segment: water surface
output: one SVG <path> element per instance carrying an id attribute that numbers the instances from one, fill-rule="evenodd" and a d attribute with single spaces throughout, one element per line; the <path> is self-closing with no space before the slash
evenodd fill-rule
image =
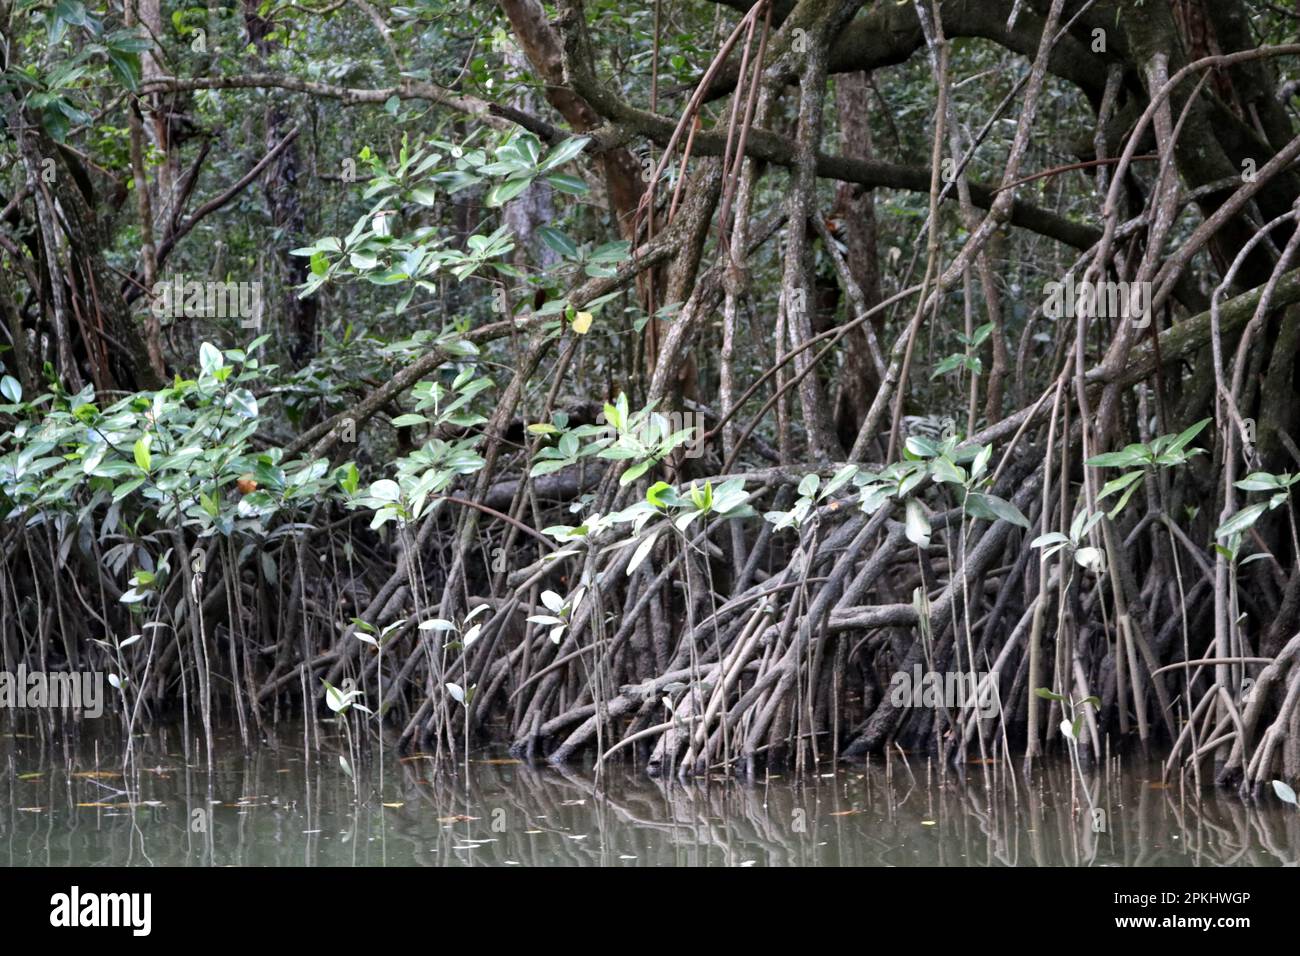
<path id="1" fill-rule="evenodd" d="M 971 764 L 961 780 L 916 755 L 855 766 L 826 766 L 817 774 L 763 778 L 747 783 L 721 779 L 683 782 L 651 779 L 637 765 L 609 764 L 599 780 L 588 768 L 534 767 L 490 751 L 472 754 L 469 765 L 445 766 L 423 756 L 359 761 L 355 783 L 338 763 L 347 743 L 325 724 L 307 749 L 301 727 L 284 729 L 246 754 L 236 733 L 217 737 L 215 772 L 207 774 L 202 748 L 192 747 L 188 762 L 175 730 L 136 737 L 134 767 L 124 775 L 121 754 L 109 738 L 44 741 L 40 734 L 0 734 L 0 865 L 363 866 L 774 866 L 1295 865 L 1300 857 L 1300 814 L 1266 796 L 1258 805 L 1226 792 L 1161 779 L 1159 764 L 1125 761 L 1089 775 L 1093 808 L 1065 762 L 1048 763 L 1028 781 L 995 765 Z"/>

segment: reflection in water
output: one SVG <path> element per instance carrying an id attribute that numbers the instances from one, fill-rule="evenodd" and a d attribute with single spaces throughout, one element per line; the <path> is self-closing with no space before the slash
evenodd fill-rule
<path id="1" fill-rule="evenodd" d="M 286 732 L 245 756 L 235 736 L 219 740 L 216 773 L 187 766 L 174 732 L 161 731 L 136 739 L 136 764 L 125 777 L 113 743 L 91 739 L 61 742 L 53 753 L 39 736 L 0 735 L 0 865 L 331 865 L 732 866 L 1295 865 L 1300 857 L 1300 815 L 1267 797 L 1257 806 L 1228 793 L 1161 783 L 1158 764 L 1115 763 L 1091 776 L 1089 795 L 1074 785 L 1067 763 L 1046 764 L 1029 781 L 996 765 L 971 765 L 962 782 L 919 757 L 832 768 L 803 779 L 664 781 L 649 779 L 641 767 L 608 765 L 598 788 L 591 773 L 555 771 L 485 754 L 436 772 L 432 759 L 418 756 L 359 766 L 361 806 L 337 757 L 344 745 L 321 730 L 321 750 L 305 751 L 301 732 Z"/>

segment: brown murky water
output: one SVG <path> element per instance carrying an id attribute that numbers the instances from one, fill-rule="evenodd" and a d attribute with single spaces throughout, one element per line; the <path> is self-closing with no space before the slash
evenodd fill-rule
<path id="1" fill-rule="evenodd" d="M 37 735 L 0 734 L 0 865 L 647 866 L 967 866 L 1296 865 L 1300 858 L 1300 815 L 1267 794 L 1256 804 L 1232 794 L 1160 782 L 1160 766 L 1128 762 L 1089 776 L 1092 807 L 1065 761 L 1047 764 L 1030 781 L 989 765 L 971 765 L 962 781 L 917 757 L 855 767 L 840 765 L 803 778 L 777 777 L 744 783 L 720 779 L 688 782 L 651 780 L 635 765 L 607 765 L 599 783 L 589 771 L 535 767 L 485 752 L 439 772 L 430 758 L 372 760 L 357 767 L 355 784 L 338 762 L 347 745 L 324 725 L 319 750 L 306 751 L 301 730 L 287 729 L 246 756 L 236 735 L 218 738 L 215 773 L 203 770 L 203 750 L 192 750 L 188 765 L 174 730 L 136 738 L 136 766 L 126 776 L 111 743 L 88 738 L 50 750 Z"/>

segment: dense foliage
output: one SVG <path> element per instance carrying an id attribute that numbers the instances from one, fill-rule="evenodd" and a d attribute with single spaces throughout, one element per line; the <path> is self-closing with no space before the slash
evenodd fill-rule
<path id="1" fill-rule="evenodd" d="M 1300 289 L 1294 12 L 1251 0 L 847 2 L 843 0 L 664 0 L 642 5 L 572 0 L 175 4 L 154 0 L 5 0 L 0 245 L 0 642 L 4 663 L 110 672 L 122 722 L 174 719 L 238 723 L 245 741 L 289 711 L 336 717 L 352 740 L 383 733 L 446 757 L 497 739 L 530 756 L 638 754 L 655 773 L 814 763 L 903 745 L 956 758 L 1062 746 L 1078 762 L 1130 743 L 1166 748 L 1170 765 L 1252 788 L 1300 773 L 1300 546 L 1289 495 L 1300 476 Z M 998 702 L 994 716 L 950 700 L 917 709 L 890 697 L 892 677 L 919 667 L 964 676 Z"/>

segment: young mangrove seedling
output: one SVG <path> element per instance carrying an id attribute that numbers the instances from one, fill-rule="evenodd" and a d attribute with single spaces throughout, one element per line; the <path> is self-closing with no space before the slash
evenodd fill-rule
<path id="1" fill-rule="evenodd" d="M 1098 709 L 1101 704 L 1100 699 L 1094 696 L 1085 697 L 1075 702 L 1046 688 L 1037 688 L 1034 693 L 1041 698 L 1060 703 L 1067 716 L 1061 721 L 1059 728 L 1066 741 L 1072 769 L 1072 779 L 1076 779 L 1087 800 L 1090 811 L 1094 808 L 1092 798 L 1083 774 L 1078 751 L 1080 734 L 1085 714 L 1082 709 L 1086 704 Z"/>

